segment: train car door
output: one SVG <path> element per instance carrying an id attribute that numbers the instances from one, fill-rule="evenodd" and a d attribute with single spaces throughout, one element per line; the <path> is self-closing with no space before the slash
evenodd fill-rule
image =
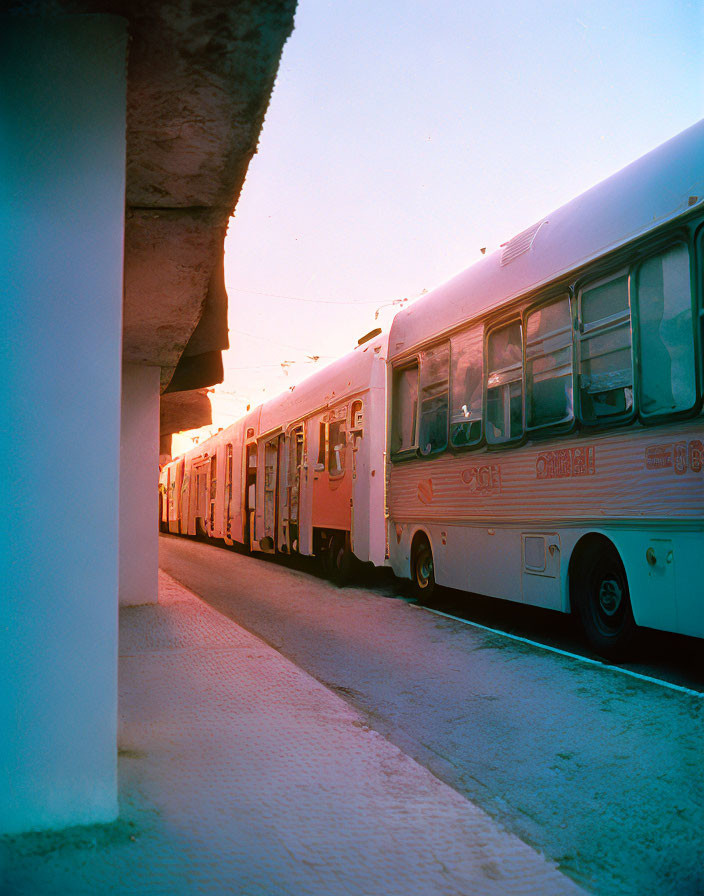
<path id="1" fill-rule="evenodd" d="M 174 524 L 173 531 L 179 533 L 181 528 L 182 510 L 181 504 L 182 488 L 184 469 L 184 461 L 182 458 L 176 466 L 174 472 L 173 497 L 173 522 Z"/>
<path id="2" fill-rule="evenodd" d="M 232 521 L 233 487 L 233 445 L 229 442 L 226 446 L 225 457 L 225 477 L 223 535 L 224 539 L 227 544 L 232 544 Z"/>
<path id="3" fill-rule="evenodd" d="M 245 535 L 244 544 L 251 551 L 255 543 L 256 523 L 256 496 L 257 474 L 257 447 L 256 443 L 247 444 L 246 453 L 246 470 L 244 502 L 245 506 L 245 520 L 244 529 Z"/>
<path id="4" fill-rule="evenodd" d="M 347 412 L 347 405 L 330 411 L 316 421 L 319 432 L 319 443 L 316 462 L 313 467 L 313 503 L 312 514 L 313 526 L 317 528 L 350 531 L 351 527 L 351 506 L 353 473 L 352 464 L 352 442 L 348 439 Z"/>
<path id="5" fill-rule="evenodd" d="M 287 498 L 287 449 L 286 440 L 283 434 L 280 434 L 278 444 L 278 479 L 277 506 L 276 549 L 280 551 L 287 551 L 285 510 Z"/>
<path id="6" fill-rule="evenodd" d="M 288 472 L 284 512 L 286 535 L 286 545 L 289 552 L 298 552 L 300 547 L 299 540 L 300 500 L 300 494 L 302 478 L 302 469 L 304 458 L 304 427 L 302 422 L 290 430 L 287 437 Z"/>
<path id="7" fill-rule="evenodd" d="M 195 468 L 195 503 L 194 507 L 195 525 L 195 534 L 200 535 L 205 534 L 205 529 L 207 509 L 207 482 L 209 465 L 207 459 L 199 463 Z"/>
<path id="8" fill-rule="evenodd" d="M 277 527 L 277 513 L 279 489 L 279 451 L 280 435 L 267 441 L 264 446 L 264 502 L 262 526 L 262 534 L 259 540 L 260 549 L 267 552 L 274 552 L 276 547 Z"/>
<path id="9" fill-rule="evenodd" d="M 214 532 L 215 516 L 216 491 L 217 483 L 217 458 L 215 453 L 211 456 L 209 465 L 207 519 L 206 528 L 209 535 L 213 536 Z"/>
<path id="10" fill-rule="evenodd" d="M 166 507 L 166 519 L 167 531 L 171 531 L 172 509 L 172 488 L 174 480 L 173 481 L 172 467 L 167 468 L 166 487 L 165 499 Z"/>

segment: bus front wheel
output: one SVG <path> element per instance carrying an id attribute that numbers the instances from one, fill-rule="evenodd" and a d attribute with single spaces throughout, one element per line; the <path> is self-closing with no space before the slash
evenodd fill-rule
<path id="1" fill-rule="evenodd" d="M 432 550 L 427 539 L 422 536 L 414 547 L 412 554 L 412 567 L 411 572 L 413 597 L 423 602 L 430 600 L 435 590 L 435 580 Z"/>
<path id="2" fill-rule="evenodd" d="M 626 574 L 617 550 L 605 539 L 597 539 L 589 546 L 579 566 L 576 594 L 578 612 L 582 627 L 591 646 L 604 658 L 616 660 L 625 658 L 631 647 L 637 630 L 632 611 Z"/>

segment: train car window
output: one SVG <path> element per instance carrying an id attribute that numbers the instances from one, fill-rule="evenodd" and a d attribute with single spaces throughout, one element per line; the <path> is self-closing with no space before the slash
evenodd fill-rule
<path id="1" fill-rule="evenodd" d="M 217 474 L 217 459 L 216 455 L 212 455 L 210 462 L 210 499 L 214 502 L 216 494 Z"/>
<path id="2" fill-rule="evenodd" d="M 523 365 L 522 328 L 519 320 L 489 332 L 487 340 L 487 382 L 486 437 L 488 442 L 492 444 L 504 443 L 520 438 L 523 432 L 523 400 L 522 395 Z"/>
<path id="3" fill-rule="evenodd" d="M 233 458 L 233 444 L 227 444 L 226 451 L 226 468 L 225 473 L 226 477 L 225 481 L 226 497 L 228 504 L 228 508 L 232 497 Z"/>
<path id="4" fill-rule="evenodd" d="M 483 327 L 477 326 L 453 336 L 451 340 L 451 368 L 450 372 L 451 390 L 450 445 L 456 448 L 468 447 L 476 444 L 482 439 L 482 397 L 483 375 Z"/>
<path id="5" fill-rule="evenodd" d="M 574 419 L 573 398 L 573 357 L 572 324 L 569 296 L 565 295 L 558 300 L 542 306 L 529 313 L 526 318 L 526 428 L 530 430 L 570 423 Z"/>
<path id="6" fill-rule="evenodd" d="M 350 423 L 352 431 L 361 436 L 364 423 L 364 419 L 363 402 L 360 400 L 356 400 L 351 404 L 350 417 Z"/>
<path id="7" fill-rule="evenodd" d="M 319 440 L 317 461 L 317 465 L 321 465 L 325 466 L 326 454 L 326 422 L 320 422 L 319 427 Z"/>
<path id="8" fill-rule="evenodd" d="M 656 417 L 689 410 L 696 404 L 695 351 L 689 257 L 688 247 L 681 242 L 665 252 L 647 260 L 640 265 L 636 275 L 636 290 L 640 344 L 639 410 L 641 417 Z"/>
<path id="9" fill-rule="evenodd" d="M 345 421 L 337 421 L 329 424 L 328 449 L 328 466 L 329 474 L 331 478 L 341 477 L 345 471 L 345 458 L 346 440 Z"/>
<path id="10" fill-rule="evenodd" d="M 392 396 L 393 418 L 391 448 L 393 455 L 414 451 L 416 446 L 418 391 L 418 366 L 417 362 L 400 370 L 395 371 L 393 379 Z"/>
<path id="11" fill-rule="evenodd" d="M 426 456 L 442 452 L 447 448 L 448 440 L 449 392 L 449 367 L 450 349 L 449 342 L 421 353 L 420 364 L 420 418 L 418 446 L 421 455 Z"/>

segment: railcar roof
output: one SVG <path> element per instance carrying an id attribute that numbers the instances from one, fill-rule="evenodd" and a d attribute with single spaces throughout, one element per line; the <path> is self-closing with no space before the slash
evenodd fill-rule
<path id="1" fill-rule="evenodd" d="M 424 341 L 448 331 L 470 318 L 480 315 L 552 281 L 594 259 L 679 216 L 704 201 L 704 119 L 597 185 L 540 221 L 448 282 L 397 313 L 390 329 L 388 351 L 390 360 Z"/>
<path id="2" fill-rule="evenodd" d="M 239 441 L 240 435 L 239 431 L 252 426 L 257 436 L 302 419 L 311 412 L 369 387 L 373 361 L 376 356 L 385 360 L 388 334 L 381 334 L 369 342 L 357 347 L 351 352 L 321 369 L 291 389 L 254 408 L 237 421 L 172 460 L 172 464 L 181 459 L 193 460 L 211 453 L 220 443 L 234 440 Z M 384 384 L 382 375 L 379 385 Z"/>
<path id="3" fill-rule="evenodd" d="M 262 405 L 259 432 L 264 433 L 301 419 L 318 408 L 328 405 L 369 387 L 373 361 L 377 357 L 386 358 L 388 334 L 382 334 L 362 345 L 357 347 L 351 352 L 319 370 L 291 389 L 268 401 Z"/>

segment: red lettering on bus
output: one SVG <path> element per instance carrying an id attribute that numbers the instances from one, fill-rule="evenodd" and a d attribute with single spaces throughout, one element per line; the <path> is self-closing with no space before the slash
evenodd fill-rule
<path id="1" fill-rule="evenodd" d="M 536 479 L 570 478 L 595 474 L 595 446 L 582 446 L 584 447 L 566 448 L 540 453 L 536 461 Z"/>
<path id="2" fill-rule="evenodd" d="M 461 472 L 461 479 L 463 483 L 469 487 L 469 491 L 481 494 L 487 494 L 501 492 L 501 477 L 500 466 L 496 464 L 478 466 L 466 468 Z"/>
<path id="3" fill-rule="evenodd" d="M 704 446 L 699 438 L 688 441 L 681 441 L 664 445 L 652 445 L 645 448 L 645 467 L 649 470 L 656 470 L 668 468 L 674 468 L 676 475 L 684 475 L 689 469 L 694 473 L 700 473 L 704 467 Z"/>

